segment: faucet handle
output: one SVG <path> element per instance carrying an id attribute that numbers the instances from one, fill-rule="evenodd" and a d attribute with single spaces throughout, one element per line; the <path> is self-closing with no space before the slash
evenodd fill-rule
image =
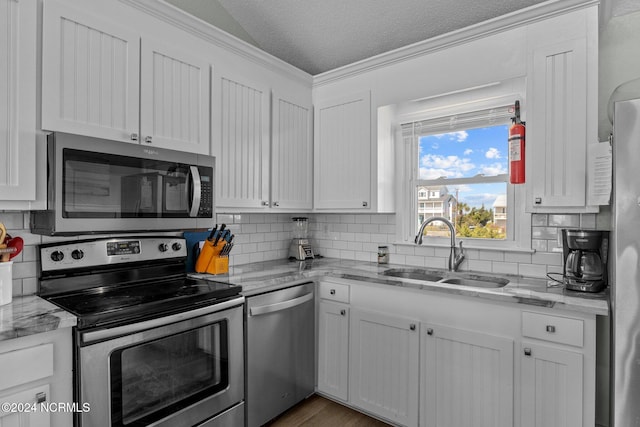
<path id="1" fill-rule="evenodd" d="M 459 241 L 459 245 L 460 253 L 463 254 L 464 252 L 463 245 L 463 241 Z"/>

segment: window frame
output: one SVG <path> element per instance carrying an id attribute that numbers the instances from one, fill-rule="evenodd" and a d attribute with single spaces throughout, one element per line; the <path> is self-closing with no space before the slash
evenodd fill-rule
<path id="1" fill-rule="evenodd" d="M 463 113 L 471 113 L 502 105 L 512 104 L 517 98 L 524 105 L 522 94 L 525 88 L 525 78 L 520 78 L 505 82 L 500 82 L 426 98 L 402 105 L 397 111 L 395 127 L 396 140 L 401 141 L 398 148 L 399 166 L 404 170 L 397 187 L 398 193 L 397 238 L 400 243 L 413 244 L 417 230 L 418 210 L 418 186 L 425 182 L 429 185 L 451 186 L 462 181 L 469 182 L 469 178 L 455 178 L 431 180 L 419 180 L 418 170 L 419 162 L 419 136 L 403 134 L 402 125 L 415 122 L 445 117 Z M 463 241 L 465 247 L 472 248 L 504 250 L 531 250 L 531 214 L 525 211 L 525 185 L 514 185 L 510 183 L 506 174 L 507 194 L 507 239 L 487 239 L 458 237 L 458 241 Z M 451 239 L 426 235 L 423 240 L 424 246 L 449 246 Z M 494 177 L 485 177 L 486 181 L 505 182 L 504 175 Z M 521 111 L 524 118 L 525 111 L 523 107 Z"/>

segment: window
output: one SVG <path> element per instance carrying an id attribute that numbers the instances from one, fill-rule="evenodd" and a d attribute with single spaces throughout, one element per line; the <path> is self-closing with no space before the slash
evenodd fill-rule
<path id="1" fill-rule="evenodd" d="M 412 242 L 422 222 L 432 216 L 444 217 L 453 223 L 458 237 L 480 246 L 513 247 L 530 247 L 530 216 L 525 215 L 523 199 L 524 187 L 509 184 L 508 165 L 508 131 L 513 113 L 514 95 L 485 98 L 480 101 L 452 102 L 447 106 L 445 96 L 430 104 L 431 100 L 420 104 L 426 113 L 411 112 L 400 119 L 406 166 L 402 200 L 406 210 L 402 220 L 403 241 Z M 434 222 L 427 227 L 423 242 L 441 244 L 440 239 L 448 239 L 449 232 L 444 223 Z M 423 196 L 426 192 L 430 196 L 423 205 Z"/>

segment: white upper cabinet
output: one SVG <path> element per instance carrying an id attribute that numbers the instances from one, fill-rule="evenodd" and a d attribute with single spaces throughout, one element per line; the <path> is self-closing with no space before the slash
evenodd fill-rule
<path id="1" fill-rule="evenodd" d="M 218 207 L 249 208 L 258 208 L 269 204 L 269 114 L 270 92 L 267 86 L 223 74 L 218 80 L 214 91 L 219 96 L 214 98 L 218 105 L 213 108 L 214 115 L 219 114 L 221 122 L 218 131 L 218 138 L 214 138 L 214 154 L 218 160 L 216 167 L 217 181 L 218 185 L 216 198 Z"/>
<path id="2" fill-rule="evenodd" d="M 95 136 L 110 139 L 126 141 L 136 140 L 139 132 L 139 102 L 140 38 L 138 33 L 108 21 L 103 21 L 82 9 L 73 9 L 54 1 L 46 1 L 44 5 L 43 30 L 42 120 L 42 129 Z"/>
<path id="3" fill-rule="evenodd" d="M 66 132 L 123 141 L 145 143 L 178 150 L 209 154 L 208 124 L 209 86 L 209 66 L 207 62 L 186 57 L 180 48 L 172 48 L 148 38 L 142 40 L 142 54 L 140 33 L 106 20 L 102 20 L 84 9 L 75 9 L 54 1 L 47 0 L 44 5 L 43 32 L 43 49 L 42 102 L 42 126 L 45 130 Z"/>
<path id="4" fill-rule="evenodd" d="M 313 203 L 313 179 L 312 112 L 312 107 L 310 103 L 290 95 L 274 91 L 273 96 L 272 122 L 271 175 L 271 206 L 276 208 L 310 210 Z"/>
<path id="5" fill-rule="evenodd" d="M 217 207 L 234 209 L 252 209 L 309 210 L 312 206 L 312 139 L 311 102 L 294 91 L 273 91 L 267 83 L 248 80 L 230 72 L 224 72 L 214 78 L 212 132 L 213 152 L 217 159 Z"/>
<path id="6" fill-rule="evenodd" d="M 314 161 L 314 208 L 319 209 L 371 209 L 371 182 L 372 154 L 371 131 L 371 107 L 370 92 L 366 91 L 336 99 L 319 101 L 315 106 Z"/>
<path id="7" fill-rule="evenodd" d="M 205 154 L 209 153 L 208 113 L 209 107 L 209 63 L 205 60 L 190 57 L 184 54 L 184 49 L 172 48 L 165 43 L 143 38 L 141 48 L 141 72 L 140 89 L 141 111 L 140 130 L 143 143 L 149 143 L 161 147 Z"/>
<path id="8" fill-rule="evenodd" d="M 0 63 L 0 200 L 21 201 L 30 201 L 36 199 L 36 172 L 34 167 L 36 142 L 35 124 L 36 96 L 36 41 L 37 3 L 32 1 L 0 0 L 0 55 L 3 59 Z"/>
<path id="9" fill-rule="evenodd" d="M 529 46 L 527 125 L 527 209 L 536 212 L 571 209 L 586 210 L 587 184 L 587 145 L 597 141 L 597 6 L 531 25 L 528 31 Z"/>

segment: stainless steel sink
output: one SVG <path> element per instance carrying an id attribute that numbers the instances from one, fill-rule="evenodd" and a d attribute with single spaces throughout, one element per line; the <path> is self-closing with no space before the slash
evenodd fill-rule
<path id="1" fill-rule="evenodd" d="M 509 280 L 502 278 L 486 276 L 468 275 L 458 277 L 451 277 L 441 280 L 441 283 L 469 286 L 475 287 L 488 288 L 498 288 L 503 287 L 509 283 Z"/>
<path id="2" fill-rule="evenodd" d="M 389 276 L 408 279 L 428 281 L 435 282 L 440 281 L 444 276 L 438 272 L 428 270 L 411 268 L 399 268 L 386 270 L 381 274 Z"/>
<path id="3" fill-rule="evenodd" d="M 509 283 L 508 279 L 498 277 L 463 273 L 449 272 L 416 268 L 394 268 L 383 271 L 382 275 L 400 278 L 458 285 L 486 288 L 499 288 L 503 287 Z"/>

